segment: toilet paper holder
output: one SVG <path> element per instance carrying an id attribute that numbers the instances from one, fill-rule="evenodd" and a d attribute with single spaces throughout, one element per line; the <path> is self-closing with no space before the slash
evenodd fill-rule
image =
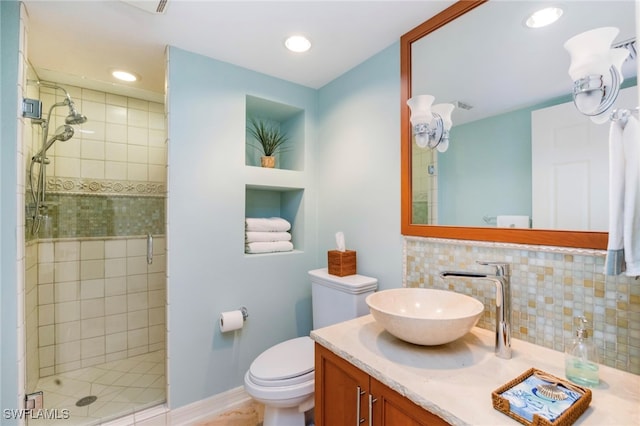
<path id="1" fill-rule="evenodd" d="M 248 311 L 246 307 L 242 306 L 238 309 L 241 311 L 243 319 L 243 321 L 246 321 L 249 315 L 248 316 Z"/>

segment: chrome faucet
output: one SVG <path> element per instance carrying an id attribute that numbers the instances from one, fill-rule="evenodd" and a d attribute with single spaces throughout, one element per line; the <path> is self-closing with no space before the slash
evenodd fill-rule
<path id="1" fill-rule="evenodd" d="M 443 271 L 439 274 L 441 278 L 445 279 L 449 277 L 457 277 L 489 280 L 494 282 L 496 286 L 496 322 L 495 345 L 495 354 L 500 358 L 511 359 L 511 305 L 510 282 L 510 264 L 502 262 L 491 262 L 477 261 L 478 265 L 495 266 L 496 271 L 495 275 L 486 274 L 474 272 L 458 271 Z"/>

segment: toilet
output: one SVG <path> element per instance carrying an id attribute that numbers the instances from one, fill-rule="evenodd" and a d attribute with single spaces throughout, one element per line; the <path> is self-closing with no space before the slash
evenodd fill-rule
<path id="1" fill-rule="evenodd" d="M 314 407 L 314 343 L 310 337 L 303 336 L 280 343 L 266 350 L 253 361 L 244 378 L 244 386 L 247 393 L 255 400 L 265 405 L 263 426 L 305 426 L 305 413 Z M 309 271 L 312 288 L 312 304 L 313 328 L 317 329 L 368 314 L 369 310 L 364 299 L 377 289 L 377 279 L 360 275 L 353 275 L 341 277 L 329 274 L 326 268 Z"/>

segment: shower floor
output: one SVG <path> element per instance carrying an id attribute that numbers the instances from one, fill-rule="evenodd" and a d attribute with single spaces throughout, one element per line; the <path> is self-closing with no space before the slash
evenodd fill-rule
<path id="1" fill-rule="evenodd" d="M 57 425 L 64 423 L 65 426 L 94 425 L 156 405 L 165 401 L 166 382 L 165 377 L 165 351 L 161 350 L 129 358 L 84 368 L 39 379 L 36 389 L 44 392 L 44 407 L 49 410 L 57 409 L 59 413 L 63 409 L 69 409 L 69 420 L 46 419 L 30 419 L 27 424 L 40 426 Z M 77 407 L 76 402 L 88 396 L 96 396 L 96 400 L 88 405 Z"/>

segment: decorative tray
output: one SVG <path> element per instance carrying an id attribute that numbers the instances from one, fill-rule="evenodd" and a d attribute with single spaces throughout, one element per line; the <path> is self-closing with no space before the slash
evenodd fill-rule
<path id="1" fill-rule="evenodd" d="M 591 390 L 556 377 L 543 371 L 531 368 L 518 377 L 492 392 L 493 407 L 512 418 L 525 425 L 543 426 L 567 426 L 573 424 L 587 408 L 592 398 Z"/>

